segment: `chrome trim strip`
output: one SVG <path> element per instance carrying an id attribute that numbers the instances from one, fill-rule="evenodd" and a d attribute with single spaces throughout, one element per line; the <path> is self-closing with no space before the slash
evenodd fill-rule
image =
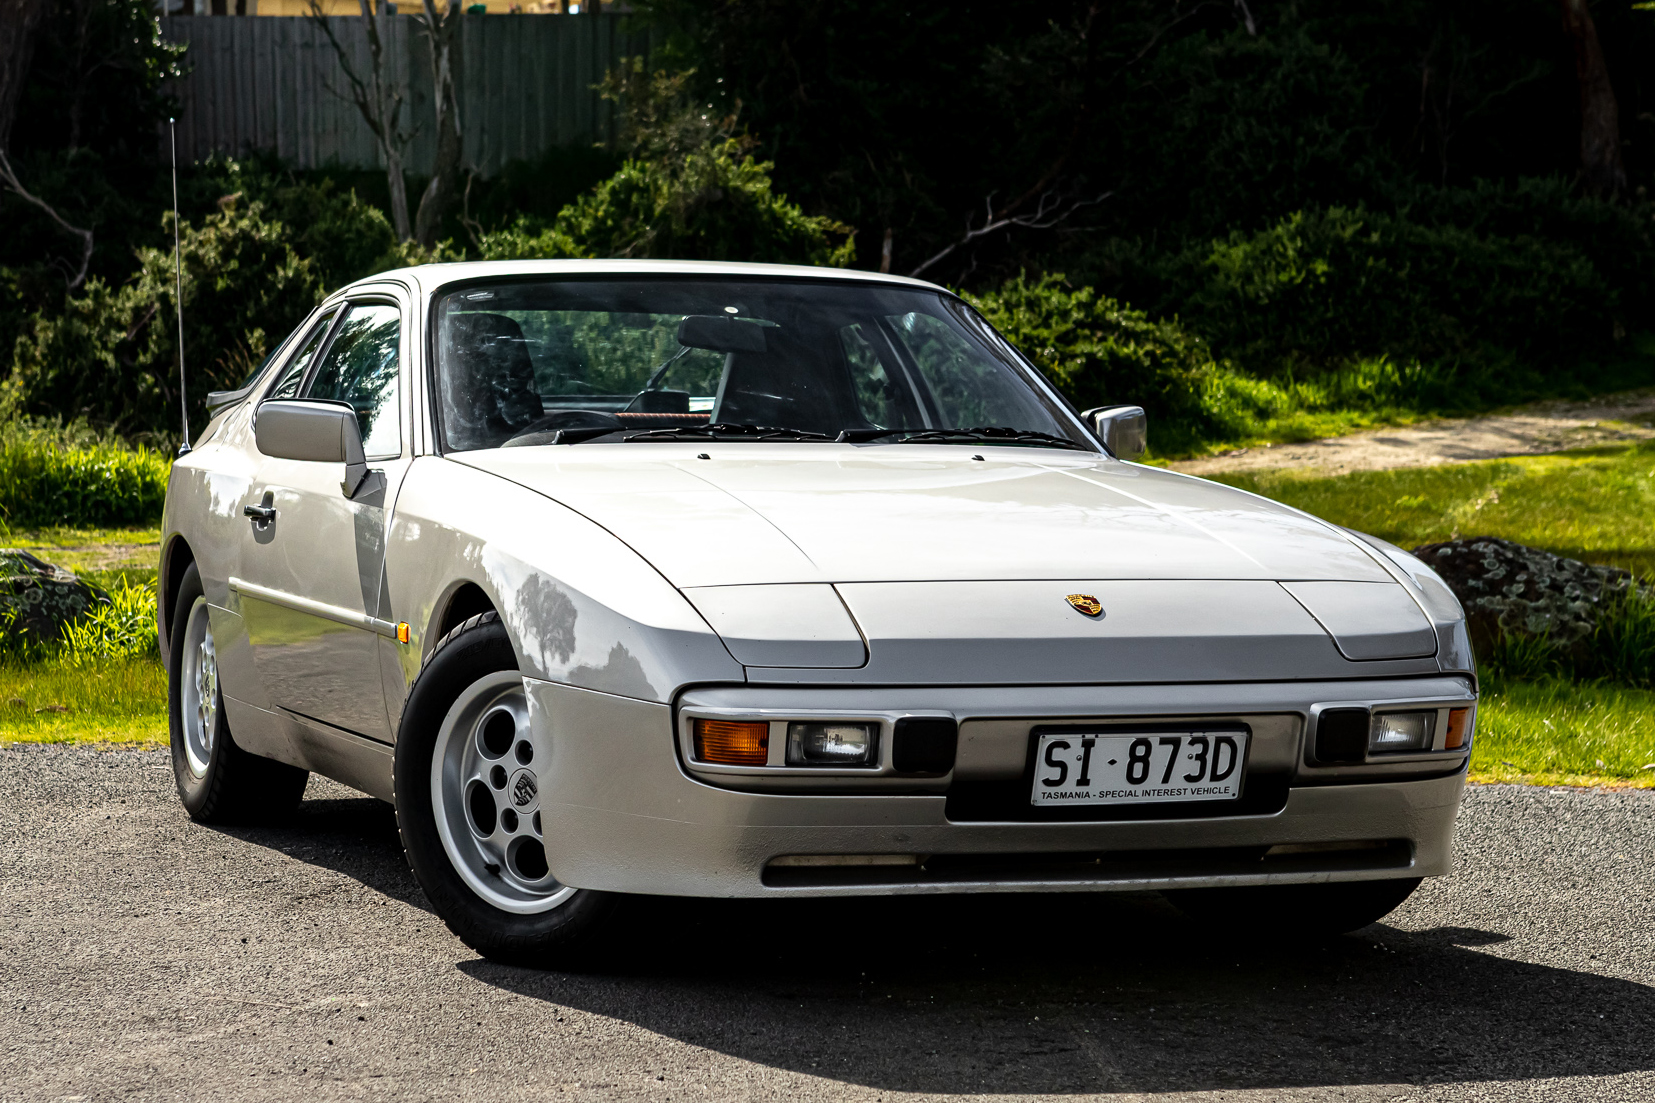
<path id="1" fill-rule="evenodd" d="M 229 588 L 241 594 L 338 623 L 367 630 L 392 639 L 397 639 L 397 624 L 348 609 L 262 586 L 231 576 L 228 580 Z"/>

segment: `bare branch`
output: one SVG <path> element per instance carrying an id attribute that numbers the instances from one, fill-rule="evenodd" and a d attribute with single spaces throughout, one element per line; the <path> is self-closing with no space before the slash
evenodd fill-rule
<path id="1" fill-rule="evenodd" d="M 306 19 L 321 30 L 331 45 L 341 69 L 350 85 L 349 96 L 372 133 L 385 159 L 394 228 L 399 240 L 407 241 L 412 235 L 408 214 L 403 168 L 403 151 L 412 135 L 399 130 L 399 118 L 405 95 L 401 88 L 386 78 L 383 43 L 379 31 L 378 18 L 373 14 L 372 0 L 359 0 L 362 20 L 368 40 L 371 66 L 366 80 L 355 71 L 348 52 L 335 35 L 320 0 L 310 0 Z M 330 91 L 339 96 L 338 90 L 330 87 Z"/>
<path id="2" fill-rule="evenodd" d="M 1040 194 L 1034 211 L 1028 214 L 1015 216 L 1002 214 L 996 218 L 992 194 L 985 199 L 985 221 L 981 227 L 973 227 L 973 217 L 968 217 L 965 234 L 908 273 L 911 278 L 915 278 L 937 265 L 961 248 L 998 231 L 1014 228 L 1040 230 L 1054 228 L 1071 217 L 1083 208 L 1101 203 L 1112 196 L 1114 192 L 1106 192 L 1090 199 L 1066 200 L 1054 191 L 1049 190 Z"/>
<path id="3" fill-rule="evenodd" d="M 37 207 L 63 230 L 81 241 L 81 255 L 78 266 L 71 274 L 69 262 L 58 259 L 53 262 L 64 272 L 68 290 L 73 291 L 79 288 L 85 280 L 93 250 L 94 235 L 92 231 L 74 226 L 68 222 L 48 203 L 26 190 L 12 166 L 4 149 L 0 147 L 0 183 L 25 201 Z"/>

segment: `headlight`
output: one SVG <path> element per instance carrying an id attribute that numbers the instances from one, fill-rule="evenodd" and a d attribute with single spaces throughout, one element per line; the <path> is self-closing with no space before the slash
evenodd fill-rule
<path id="1" fill-rule="evenodd" d="M 826 722 L 791 722 L 788 726 L 787 764 L 791 766 L 860 766 L 877 764 L 877 725 L 856 723 Z"/>
<path id="2" fill-rule="evenodd" d="M 1436 711 L 1378 713 L 1373 716 L 1370 728 L 1368 746 L 1369 754 L 1431 750 Z"/>

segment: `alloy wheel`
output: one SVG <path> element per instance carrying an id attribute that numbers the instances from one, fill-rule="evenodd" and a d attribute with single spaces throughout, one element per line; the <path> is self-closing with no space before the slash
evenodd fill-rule
<path id="1" fill-rule="evenodd" d="M 197 597 L 191 608 L 185 626 L 185 636 L 182 652 L 183 669 L 180 676 L 181 712 L 186 757 L 190 771 L 197 778 L 205 776 L 210 764 L 216 735 L 219 705 L 218 670 L 207 602 L 204 597 Z"/>
<path id="2" fill-rule="evenodd" d="M 520 915 L 551 911 L 577 891 L 558 882 L 549 871 L 542 834 L 537 770 L 546 758 L 531 731 L 521 674 L 505 671 L 481 679 L 464 691 L 444 718 L 435 743 L 431 774 L 433 812 L 442 844 L 456 871 L 471 889 L 491 905 Z"/>

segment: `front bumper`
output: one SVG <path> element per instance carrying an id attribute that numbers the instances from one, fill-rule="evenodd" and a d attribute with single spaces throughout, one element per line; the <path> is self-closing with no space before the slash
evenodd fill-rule
<path id="1" fill-rule="evenodd" d="M 675 752 L 673 707 L 526 678 L 536 742 L 541 812 L 549 864 L 561 882 L 578 887 L 632 893 L 727 897 L 812 896 L 978 891 L 1098 891 L 1417 877 L 1449 872 L 1452 831 L 1464 782 L 1463 761 L 1432 776 L 1394 776 L 1308 785 L 1300 743 L 1304 718 L 1317 703 L 1393 694 L 1397 700 L 1466 695 L 1470 690 L 1456 678 L 1388 682 L 1258 685 L 847 690 L 743 687 L 696 692 L 702 700 L 773 700 L 783 707 L 859 707 L 948 708 L 962 719 L 962 742 L 972 721 L 988 732 L 1057 719 L 1235 715 L 1273 723 L 1285 792 L 1268 813 L 1179 819 L 1043 822 L 950 818 L 946 793 L 816 793 L 739 791 L 693 777 Z"/>

